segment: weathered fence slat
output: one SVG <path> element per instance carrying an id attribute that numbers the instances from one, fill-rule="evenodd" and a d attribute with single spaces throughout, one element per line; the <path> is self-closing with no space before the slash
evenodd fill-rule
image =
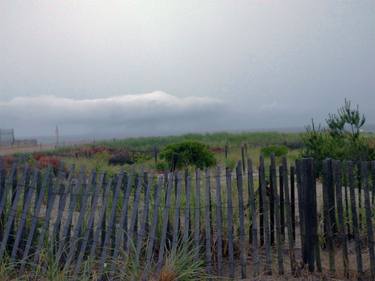
<path id="1" fill-rule="evenodd" d="M 52 178 L 48 178 L 47 188 L 48 192 L 47 195 L 48 199 L 47 200 L 47 208 L 45 216 L 43 225 L 39 235 L 38 241 L 37 243 L 33 261 L 34 262 L 34 266 L 38 264 L 40 254 L 45 238 L 46 233 L 48 236 L 48 229 L 52 211 L 56 196 L 55 192 L 53 192 L 53 183 Z"/>
<path id="2" fill-rule="evenodd" d="M 261 191 L 261 184 L 260 186 L 261 181 L 260 174 L 261 176 L 260 167 L 259 165 L 258 168 L 258 192 L 259 216 L 259 243 L 261 248 L 264 244 L 264 219 L 263 200 L 263 194 Z"/>
<path id="3" fill-rule="evenodd" d="M 173 174 L 169 172 L 168 176 L 168 180 L 166 188 L 165 208 L 163 209 L 162 220 L 163 225 L 162 226 L 162 230 L 160 244 L 158 259 L 157 264 L 157 269 L 158 273 L 160 271 L 163 264 L 164 255 L 166 242 L 167 231 L 169 222 L 168 217 L 169 210 L 171 205 L 171 196 L 173 185 Z"/>
<path id="4" fill-rule="evenodd" d="M 125 245 L 124 248 L 125 250 L 126 246 L 127 240 L 125 242 L 123 241 L 125 236 L 127 237 L 127 226 L 126 224 L 128 212 L 129 200 L 132 187 L 132 175 L 130 174 L 125 177 L 127 181 L 126 187 L 123 200 L 122 205 L 121 213 L 119 222 L 116 226 L 115 242 L 113 251 L 112 260 L 116 260 L 119 254 L 121 247 L 121 245 Z"/>
<path id="5" fill-rule="evenodd" d="M 285 212 L 284 208 L 285 204 L 284 199 L 284 173 L 283 168 L 284 168 L 281 164 L 279 167 L 279 187 L 280 213 L 281 234 L 281 235 L 283 243 L 285 240 Z"/>
<path id="6" fill-rule="evenodd" d="M 252 160 L 248 158 L 248 169 L 247 173 L 248 181 L 248 190 L 249 212 L 249 218 L 251 221 L 249 236 L 251 236 L 252 246 L 253 267 L 254 267 L 253 273 L 253 277 L 257 277 L 259 274 L 259 251 L 257 225 L 256 201 L 254 188 L 253 171 L 253 167 Z"/>
<path id="7" fill-rule="evenodd" d="M 83 222 L 87 207 L 88 199 L 88 192 L 92 185 L 88 186 L 86 183 L 86 177 L 85 174 L 82 178 L 82 182 L 80 184 L 83 193 L 81 199 L 80 209 L 78 219 L 73 231 L 73 236 L 72 234 L 71 242 L 69 246 L 69 250 L 68 254 L 67 259 L 65 262 L 64 269 L 67 270 L 74 258 L 77 251 L 77 248 L 79 248 L 80 236 L 81 231 Z M 94 182 L 96 178 L 96 172 L 92 172 L 91 176 L 90 183 Z"/>
<path id="8" fill-rule="evenodd" d="M 315 268 L 315 261 L 321 260 L 317 255 L 317 251 L 319 248 L 318 242 L 317 227 L 317 212 L 315 203 L 316 193 L 316 189 L 314 175 L 313 164 L 313 160 L 309 158 L 302 160 L 302 168 L 303 172 L 302 177 L 302 190 L 304 206 L 304 233 L 305 237 L 304 241 L 303 262 L 308 264 L 308 268 L 310 272 L 313 272 Z"/>
<path id="9" fill-rule="evenodd" d="M 228 168 L 226 168 L 226 180 L 227 202 L 227 220 L 228 244 L 229 266 L 229 278 L 234 278 L 235 270 L 234 257 L 233 224 L 233 214 L 232 193 L 232 181 L 231 170 Z"/>
<path id="10" fill-rule="evenodd" d="M 190 191 L 191 187 L 191 179 L 189 173 L 188 175 L 188 170 L 186 170 L 185 175 L 185 210 L 184 219 L 185 217 L 184 223 L 184 227 L 183 240 L 182 240 L 184 244 L 188 242 L 189 238 L 190 228 L 190 212 L 191 214 L 190 205 L 190 199 L 191 195 Z"/>
<path id="11" fill-rule="evenodd" d="M 206 269 L 208 273 L 211 273 L 212 269 L 212 261 L 211 240 L 211 234 L 210 205 L 208 202 L 210 202 L 210 173 L 209 169 L 206 169 L 205 176 L 205 200 L 206 204 L 205 211 L 205 218 L 206 238 Z"/>
<path id="12" fill-rule="evenodd" d="M 334 161 L 333 163 L 334 169 L 334 173 L 336 192 L 336 201 L 338 217 L 338 225 L 339 241 L 342 247 L 343 264 L 344 272 L 345 277 L 348 278 L 349 276 L 349 270 L 348 266 L 349 264 L 348 260 L 348 256 L 347 237 L 345 233 L 345 227 L 343 210 L 342 193 L 342 169 L 341 162 L 339 161 Z"/>
<path id="13" fill-rule="evenodd" d="M 273 169 L 272 164 L 269 167 L 269 205 L 270 211 L 269 209 L 270 221 L 270 235 L 271 245 L 275 245 L 275 194 L 274 189 L 275 191 L 275 186 L 277 186 L 277 179 L 275 182 L 275 179 L 271 176 L 273 171 L 271 170 Z M 272 153 L 271 157 L 271 159 L 273 155 Z"/>
<path id="14" fill-rule="evenodd" d="M 142 178 L 143 177 L 139 176 L 134 198 L 134 200 L 132 208 L 131 218 L 129 226 L 128 231 L 127 230 L 128 235 L 126 247 L 126 250 L 130 252 L 132 246 L 134 252 L 136 249 L 136 245 L 134 240 L 133 242 L 133 237 L 136 237 L 138 233 L 136 231 L 136 226 L 138 218 L 138 206 L 139 204 L 142 187 L 143 181 L 142 183 Z"/>
<path id="15" fill-rule="evenodd" d="M 291 270 L 292 274 L 295 274 L 296 267 L 296 263 L 294 249 L 294 243 L 293 234 L 292 221 L 291 206 L 290 197 L 288 177 L 288 169 L 287 160 L 285 156 L 282 159 L 283 172 L 283 176 L 285 192 L 285 205 L 286 219 L 288 238 L 289 254 Z M 283 206 L 280 207 L 283 208 Z"/>
<path id="16" fill-rule="evenodd" d="M 220 167 L 217 167 L 216 172 L 216 227 L 217 235 L 216 233 L 217 251 L 217 271 L 220 277 L 222 274 L 223 269 L 222 266 L 223 261 L 222 252 L 222 235 L 223 230 L 222 221 L 222 209 L 221 188 L 221 171 Z"/>
<path id="17" fill-rule="evenodd" d="M 262 193 L 263 205 L 264 228 L 265 254 L 265 274 L 270 275 L 272 275 L 272 263 L 271 252 L 270 235 L 269 212 L 269 203 L 268 198 L 266 192 L 266 183 L 265 174 L 264 159 L 262 155 L 261 154 L 259 162 L 260 184 L 260 192 Z"/>
<path id="18" fill-rule="evenodd" d="M 11 254 L 11 261 L 12 263 L 16 260 L 16 255 L 19 249 L 18 248 L 21 241 L 21 239 L 25 225 L 26 221 L 27 215 L 28 210 L 31 204 L 32 195 L 33 195 L 35 188 L 35 184 L 34 187 L 28 188 L 26 196 L 23 203 L 23 208 L 21 217 L 20 222 L 17 228 L 16 238 L 14 242 L 13 247 Z M 34 172 L 34 183 L 36 183 L 38 171 L 37 168 Z"/>
<path id="19" fill-rule="evenodd" d="M 301 253 L 303 257 L 304 234 L 304 230 L 303 203 L 303 198 L 304 198 L 302 193 L 303 189 L 302 182 L 302 167 L 301 160 L 297 160 L 295 161 L 296 169 L 296 180 L 297 184 L 298 210 L 299 226 L 301 249 Z"/>
<path id="20" fill-rule="evenodd" d="M 17 162 L 14 162 L 12 168 L 10 181 L 11 183 L 11 201 L 9 207 L 11 207 L 13 203 L 15 198 L 18 185 L 19 185 L 18 178 Z M 10 251 L 13 243 L 14 243 L 15 224 L 14 221 L 13 221 L 10 227 L 10 231 L 8 235 L 7 247 L 7 251 Z M 27 165 L 24 170 L 24 174 L 23 174 L 21 182 L 25 182 L 24 181 L 26 177 L 26 169 L 28 169 Z"/>
<path id="21" fill-rule="evenodd" d="M 150 191 L 152 183 L 152 179 L 148 180 L 145 187 L 146 187 L 144 199 L 143 210 L 140 223 L 140 230 L 138 234 L 136 248 L 136 262 L 138 263 L 140 256 L 141 250 L 145 236 L 146 232 L 146 220 L 148 216 L 149 208 L 150 195 Z"/>
<path id="22" fill-rule="evenodd" d="M 151 262 L 153 255 L 153 251 L 156 238 L 156 230 L 158 222 L 158 216 L 160 196 L 162 185 L 163 178 L 160 176 L 157 183 L 155 193 L 154 203 L 153 214 L 151 229 L 149 233 L 149 236 L 146 253 L 146 263 L 144 272 L 147 274 L 150 267 Z"/>
<path id="23" fill-rule="evenodd" d="M 363 276 L 363 264 L 361 252 L 361 244 L 359 235 L 359 231 L 358 220 L 356 204 L 355 195 L 355 185 L 353 171 L 353 164 L 350 160 L 347 164 L 350 193 L 351 209 L 353 227 L 353 231 L 355 242 L 356 259 L 357 265 L 357 270 L 358 276 L 361 280 Z"/>
<path id="24" fill-rule="evenodd" d="M 296 221 L 295 202 L 295 168 L 296 167 L 292 166 L 290 168 L 290 194 L 291 212 L 292 229 L 293 235 L 293 239 L 295 243 L 296 235 Z"/>
<path id="25" fill-rule="evenodd" d="M 23 272 L 24 270 L 26 260 L 29 258 L 29 254 L 33 240 L 34 234 L 38 223 L 38 219 L 42 203 L 48 183 L 49 183 L 49 179 L 51 176 L 51 169 L 49 169 L 46 174 L 44 178 L 44 182 L 41 186 L 41 188 L 37 196 L 36 204 L 34 209 L 34 213 L 31 220 L 31 227 L 29 231 L 27 240 L 25 248 L 21 262 L 21 270 L 19 271 Z M 38 177 L 40 177 L 40 175 L 38 172 Z"/>
<path id="26" fill-rule="evenodd" d="M 102 232 L 102 230 L 104 218 L 106 214 L 106 210 L 108 206 L 108 202 L 109 200 L 112 182 L 111 178 L 106 185 L 104 189 L 103 200 L 102 205 L 99 212 L 98 223 L 93 235 L 93 239 L 92 244 L 90 249 L 89 260 L 94 260 L 95 258 L 96 249 L 97 249 L 99 242 L 99 237 Z M 105 183 L 106 182 L 102 183 L 105 184 Z"/>
<path id="27" fill-rule="evenodd" d="M 76 179 L 73 179 L 70 184 L 70 193 L 69 200 L 68 213 L 67 218 L 64 225 L 63 230 L 59 244 L 58 249 L 56 256 L 56 261 L 59 262 L 62 257 L 65 253 L 66 249 L 66 246 L 69 241 L 70 233 L 72 225 L 73 214 L 75 209 L 76 209 L 78 198 L 77 190 L 78 184 Z M 80 178 L 82 175 L 82 170 L 80 173 Z"/>
<path id="28" fill-rule="evenodd" d="M 116 210 L 119 198 L 121 188 L 124 176 L 124 171 L 121 171 L 119 175 L 118 176 L 112 200 L 112 206 L 109 220 L 107 225 L 106 228 L 103 247 L 102 246 L 102 251 L 100 256 L 100 260 L 98 272 L 99 279 L 102 278 L 104 269 L 104 265 L 107 257 L 107 254 L 110 249 L 110 239 L 115 222 Z"/>
<path id="29" fill-rule="evenodd" d="M 194 217 L 195 224 L 194 225 L 194 237 L 195 253 L 195 257 L 198 258 L 199 257 L 200 249 L 200 186 L 201 188 L 200 183 L 201 179 L 200 174 L 200 170 L 196 168 L 195 175 L 196 179 L 195 184 L 195 192 L 194 196 L 195 200 Z"/>
<path id="30" fill-rule="evenodd" d="M 92 204 L 89 212 L 89 216 L 87 224 L 87 229 L 85 234 L 83 237 L 82 242 L 80 246 L 79 252 L 74 271 L 73 279 L 77 279 L 76 278 L 81 268 L 81 265 L 85 254 L 92 228 L 93 228 L 94 220 L 98 202 L 99 193 L 103 183 L 104 177 L 104 175 L 101 175 L 99 185 L 98 183 L 97 185 L 95 181 L 92 182 L 91 190 L 92 188 L 93 190 Z"/>
<path id="31" fill-rule="evenodd" d="M 330 195 L 332 192 L 330 190 L 334 188 L 333 184 L 332 173 L 332 159 L 325 159 L 323 162 L 323 195 L 324 217 L 324 231 L 326 243 L 328 249 L 329 255 L 329 268 L 332 275 L 335 271 L 335 256 L 333 242 L 334 244 L 333 237 L 333 223 L 335 223 L 331 221 L 331 209 L 335 207 L 331 205 Z"/>
<path id="32" fill-rule="evenodd" d="M 362 202 L 362 186 L 361 167 L 361 161 L 357 161 L 356 164 L 357 187 L 358 195 L 357 199 L 358 201 L 358 224 L 359 232 L 363 231 L 362 230 L 362 220 L 363 222 L 362 214 L 361 210 L 363 205 Z"/>
<path id="33" fill-rule="evenodd" d="M 368 162 L 362 162 L 361 165 L 361 175 L 365 198 L 365 206 L 366 224 L 368 244 L 369 255 L 370 259 L 370 265 L 371 279 L 375 281 L 375 263 L 374 240 L 374 236 L 372 220 L 372 210 L 370 200 L 369 190 L 368 173 Z"/>
<path id="34" fill-rule="evenodd" d="M 371 161 L 371 165 L 372 177 L 372 186 L 371 190 L 372 192 L 371 201 L 372 205 L 374 205 L 375 197 L 375 161 Z"/>
<path id="35" fill-rule="evenodd" d="M 4 215 L 2 212 L 3 208 L 4 210 L 5 200 L 7 195 L 6 184 L 6 170 L 4 166 L 4 162 L 2 158 L 0 158 L 0 240 L 2 240 L 3 229 L 4 223 Z"/>
<path id="36" fill-rule="evenodd" d="M 22 183 L 26 182 L 25 181 L 26 176 L 28 172 L 28 167 L 25 167 L 24 173 L 23 174 L 23 178 L 20 184 L 17 185 L 14 196 L 12 199 L 12 204 L 9 213 L 8 219 L 6 223 L 3 238 L 1 243 L 0 252 L 0 262 L 3 258 L 8 245 L 8 239 L 11 234 L 17 212 L 17 208 L 19 200 L 23 191 L 24 186 Z"/>
<path id="37" fill-rule="evenodd" d="M 58 189 L 59 199 L 57 216 L 54 225 L 52 233 L 52 236 L 53 250 L 57 252 L 59 247 L 61 222 L 66 203 L 67 196 L 68 194 L 65 189 L 65 186 L 63 182 L 65 178 L 65 173 L 62 171 L 60 171 L 58 177 Z M 71 175 L 73 173 L 70 173 L 70 177 Z M 70 182 L 70 179 L 67 181 Z"/>
<path id="38" fill-rule="evenodd" d="M 178 245 L 178 233 L 180 229 L 179 225 L 180 217 L 180 212 L 181 196 L 182 180 L 181 175 L 182 174 L 178 173 L 176 174 L 177 180 L 177 190 L 174 208 L 174 216 L 173 229 L 172 248 L 172 256 L 176 253 Z"/>
<path id="39" fill-rule="evenodd" d="M 247 253 L 245 239 L 244 218 L 244 212 L 243 191 L 243 180 L 241 166 L 241 161 L 239 161 L 237 165 L 236 171 L 237 183 L 238 196 L 239 220 L 239 224 L 240 246 L 240 254 L 241 274 L 241 278 L 244 279 L 246 278 L 246 257 Z"/>
<path id="40" fill-rule="evenodd" d="M 346 162 L 344 162 L 342 163 L 343 167 L 343 174 L 342 172 L 343 177 L 342 177 L 344 182 L 345 202 L 345 219 L 347 231 L 347 235 L 348 239 L 351 239 L 352 234 L 351 230 L 350 221 L 350 204 L 349 193 L 348 178 L 348 174 L 344 171 L 347 171 Z"/>
<path id="41" fill-rule="evenodd" d="M 284 274 L 283 248 L 282 238 L 281 235 L 281 231 L 280 214 L 279 209 L 281 209 L 279 196 L 277 190 L 277 173 L 275 159 L 275 155 L 273 154 L 271 155 L 270 174 L 270 178 L 274 183 L 273 194 L 276 212 L 275 211 L 276 229 L 276 244 L 277 250 L 278 270 L 278 274 L 280 275 Z"/>

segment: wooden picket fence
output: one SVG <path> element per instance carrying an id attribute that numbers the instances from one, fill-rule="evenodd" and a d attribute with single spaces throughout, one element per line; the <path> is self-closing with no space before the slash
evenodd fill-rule
<path id="1" fill-rule="evenodd" d="M 72 276 L 79 276 L 85 262 L 92 261 L 92 266 L 100 280 L 112 280 L 116 264 L 109 262 L 130 257 L 144 266 L 144 279 L 147 280 L 148 272 L 161 270 L 167 254 L 178 251 L 181 245 L 192 247 L 195 257 L 204 260 L 207 272 L 219 276 L 242 279 L 266 275 L 300 275 L 306 272 L 325 272 L 331 276 L 375 280 L 375 263 L 373 222 L 374 218 L 375 162 L 359 162 L 327 160 L 320 162 L 309 159 L 301 159 L 289 166 L 286 159 L 264 159 L 261 155 L 258 168 L 253 167 L 252 160 L 239 161 L 234 170 L 220 168 L 170 173 L 155 175 L 142 171 L 121 172 L 111 176 L 103 172 L 79 170 L 73 169 L 56 171 L 14 164 L 9 170 L 0 162 L 0 263 L 6 260 L 17 264 L 20 273 L 43 265 L 42 256 L 46 250 L 62 269 L 72 272 Z M 316 178 L 317 167 L 322 167 L 322 177 Z"/>

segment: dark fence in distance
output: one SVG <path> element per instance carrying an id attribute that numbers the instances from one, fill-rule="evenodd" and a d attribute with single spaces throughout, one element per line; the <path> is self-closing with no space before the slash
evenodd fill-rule
<path id="1" fill-rule="evenodd" d="M 11 170 L 6 170 L 0 161 L 0 259 L 17 262 L 21 272 L 38 265 L 46 247 L 52 250 L 55 260 L 65 269 L 78 276 L 86 260 L 92 260 L 97 275 L 111 279 L 111 272 L 114 268 L 105 266 L 110 260 L 123 259 L 133 251 L 132 258 L 141 261 L 147 271 L 155 263 L 159 271 L 165 260 L 167 252 L 178 251 L 180 244 L 187 244 L 192 247 L 196 256 L 203 259 L 209 273 L 235 278 L 246 278 L 263 274 L 292 274 L 298 276 L 303 270 L 326 272 L 336 277 L 357 277 L 363 280 L 375 280 L 375 265 L 373 219 L 375 180 L 375 162 L 341 162 L 328 159 L 323 162 L 323 175 L 321 180 L 315 178 L 314 159 L 299 159 L 290 167 L 284 157 L 277 168 L 275 157 L 271 157 L 270 165 L 266 167 L 262 156 L 257 167 L 253 167 L 251 159 L 245 159 L 246 151 L 243 147 L 243 157 L 247 162 L 239 161 L 235 170 L 217 168 L 213 170 L 171 173 L 163 175 L 152 175 L 142 171 L 128 173 L 122 172 L 111 178 L 103 172 L 86 173 L 85 169 L 61 171 L 55 177 L 50 168 L 42 171 L 28 166 L 18 167 L 15 163 Z"/>

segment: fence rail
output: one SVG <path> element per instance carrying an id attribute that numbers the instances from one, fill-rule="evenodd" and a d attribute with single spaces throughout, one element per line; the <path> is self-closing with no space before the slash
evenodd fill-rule
<path id="1" fill-rule="evenodd" d="M 319 165 L 312 159 L 300 159 L 289 166 L 285 157 L 279 162 L 272 156 L 268 166 L 261 156 L 258 167 L 253 167 L 251 159 L 238 162 L 234 170 L 221 168 L 170 173 L 162 175 L 153 175 L 144 171 L 122 172 L 111 177 L 102 172 L 79 170 L 60 171 L 55 175 L 53 169 L 39 170 L 33 167 L 13 165 L 12 169 L 6 170 L 0 158 L 0 263 L 9 260 L 16 263 L 21 272 L 43 265 L 43 255 L 47 251 L 61 268 L 71 271 L 73 277 L 77 277 L 89 261 L 99 280 L 112 280 L 117 269 L 114 261 L 132 258 L 144 266 L 143 278 L 147 281 L 149 269 L 161 270 L 168 254 L 178 251 L 182 245 L 189 245 L 196 257 L 204 260 L 207 272 L 217 275 L 243 279 L 263 275 L 300 275 L 306 271 L 326 272 L 333 277 L 357 278 L 361 280 L 375 280 L 374 230 L 375 162 L 360 162 L 325 160 Z M 316 166 L 323 167 L 321 178 L 316 178 Z"/>

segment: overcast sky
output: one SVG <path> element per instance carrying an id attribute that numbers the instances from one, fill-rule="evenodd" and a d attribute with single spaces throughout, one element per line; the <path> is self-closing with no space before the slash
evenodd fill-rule
<path id="1" fill-rule="evenodd" d="M 375 123 L 375 0 L 301 0 L 191 1 L 67 0 L 63 1 L 43 0 L 34 1 L 0 0 L 0 128 L 15 128 L 18 136 L 52 135 L 57 124 L 62 134 L 118 135 L 122 136 L 167 134 L 200 131 L 236 130 L 303 127 L 313 118 L 320 121 L 348 98 L 367 115 L 368 123 Z"/>

